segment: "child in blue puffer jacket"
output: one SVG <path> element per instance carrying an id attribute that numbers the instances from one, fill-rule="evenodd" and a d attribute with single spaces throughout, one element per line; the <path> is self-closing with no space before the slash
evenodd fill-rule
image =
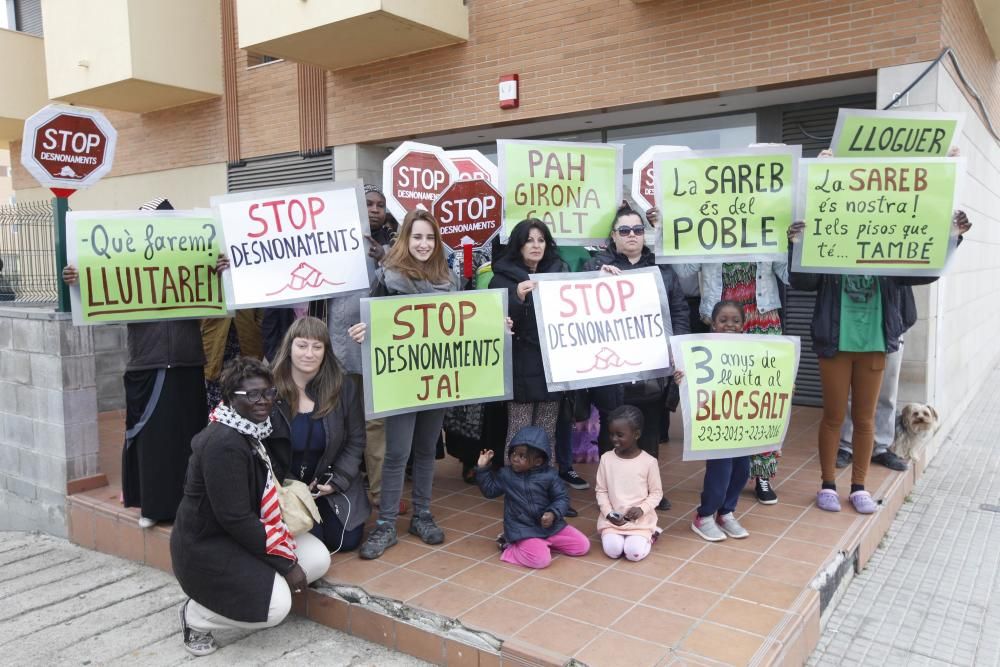
<path id="1" fill-rule="evenodd" d="M 510 465 L 495 471 L 489 466 L 494 454 L 492 450 L 482 450 L 477 463 L 476 480 L 484 496 L 491 499 L 504 494 L 504 543 L 501 561 L 531 568 L 545 568 L 551 563 L 553 550 L 571 556 L 585 555 L 590 549 L 589 539 L 577 529 L 567 524 L 563 517 L 569 507 L 569 499 L 562 481 L 555 470 L 548 463 L 551 458 L 551 447 L 544 429 L 537 426 L 527 426 L 518 431 L 511 441 L 509 452 Z"/>

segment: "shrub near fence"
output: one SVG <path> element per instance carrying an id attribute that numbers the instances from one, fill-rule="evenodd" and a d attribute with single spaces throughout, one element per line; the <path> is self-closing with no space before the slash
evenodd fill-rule
<path id="1" fill-rule="evenodd" d="M 0 206 L 0 302 L 7 304 L 56 304 L 58 297 L 58 271 L 56 265 L 53 207 L 49 201 L 36 201 Z"/>

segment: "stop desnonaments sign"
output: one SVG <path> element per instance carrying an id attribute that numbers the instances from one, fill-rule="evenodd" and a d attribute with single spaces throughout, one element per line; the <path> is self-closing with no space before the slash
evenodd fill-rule
<path id="1" fill-rule="evenodd" d="M 21 156 L 22 165 L 44 186 L 52 188 L 79 189 L 93 185 L 111 169 L 118 134 L 100 111 L 63 105 L 49 105 L 25 120 Z"/>

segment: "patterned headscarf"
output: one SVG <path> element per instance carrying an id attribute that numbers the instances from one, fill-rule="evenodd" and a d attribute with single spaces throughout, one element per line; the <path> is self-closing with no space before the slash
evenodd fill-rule
<path id="1" fill-rule="evenodd" d="M 159 197 L 150 200 L 142 204 L 139 208 L 139 210 L 174 210 L 174 208 L 167 198 Z"/>
<path id="2" fill-rule="evenodd" d="M 372 184 L 364 184 L 364 191 L 365 195 L 374 192 L 384 197 L 384 194 L 382 190 L 378 185 Z"/>

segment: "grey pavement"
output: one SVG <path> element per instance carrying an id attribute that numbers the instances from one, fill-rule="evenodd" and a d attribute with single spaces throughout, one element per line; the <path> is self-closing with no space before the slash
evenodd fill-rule
<path id="1" fill-rule="evenodd" d="M 275 628 L 259 631 L 232 631 L 215 634 L 222 647 L 213 655 L 197 659 L 186 653 L 181 642 L 178 609 L 185 597 L 174 578 L 154 568 L 81 548 L 59 538 L 20 532 L 0 532 L 0 665 L 172 665 L 197 660 L 197 667 L 216 665 L 260 665 L 280 659 L 283 665 L 311 665 L 413 667 L 429 664 L 293 615 Z"/>
<path id="2" fill-rule="evenodd" d="M 822 667 L 837 665 L 1000 666 L 1000 405 L 990 389 L 1000 385 L 1000 368 L 996 368 L 978 395 L 974 396 L 957 426 L 948 434 L 941 449 L 903 505 L 883 543 L 864 570 L 851 583 L 831 615 L 808 665 Z"/>

